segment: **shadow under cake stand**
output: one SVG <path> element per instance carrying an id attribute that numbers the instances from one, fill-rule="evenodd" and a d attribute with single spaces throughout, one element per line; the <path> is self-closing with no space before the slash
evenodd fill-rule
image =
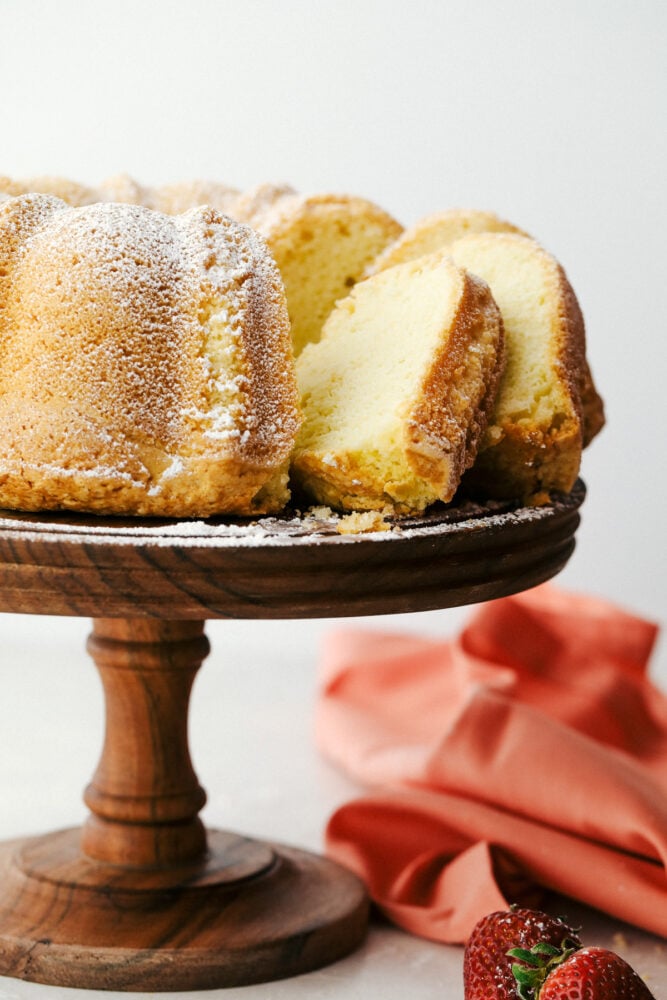
<path id="1" fill-rule="evenodd" d="M 536 509 L 465 503 L 407 520 L 380 534 L 340 535 L 332 525 L 300 517 L 266 518 L 252 524 L 227 521 L 134 521 L 62 514 L 28 515 L 5 512 L 0 515 L 0 611 L 93 617 L 88 649 L 102 676 L 106 708 L 106 730 L 100 762 L 84 797 L 91 813 L 83 827 L 0 844 L 0 974 L 56 985 L 99 989 L 155 991 L 199 989 L 248 984 L 299 974 L 325 965 L 352 951 L 364 939 L 368 910 L 367 896 L 359 879 L 328 859 L 290 847 L 249 839 L 231 832 L 206 831 L 198 815 L 206 799 L 190 761 L 187 730 L 188 703 L 194 675 L 210 649 L 203 629 L 206 618 L 294 618 L 366 615 L 445 608 L 495 599 L 536 585 L 556 575 L 571 555 L 585 489 L 579 481 L 572 492 Z"/>

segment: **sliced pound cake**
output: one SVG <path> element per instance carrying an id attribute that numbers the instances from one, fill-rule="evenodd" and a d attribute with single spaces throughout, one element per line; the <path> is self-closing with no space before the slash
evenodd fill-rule
<path id="1" fill-rule="evenodd" d="M 559 263 L 533 240 L 518 234 L 488 233 L 468 236 L 452 244 L 450 251 L 456 263 L 484 279 L 489 285 L 503 317 L 506 338 L 507 362 L 492 418 L 481 443 L 479 455 L 469 478 L 492 495 L 526 498 L 546 491 L 570 491 L 578 473 L 583 445 L 595 435 L 604 421 L 601 401 L 596 391 L 585 359 L 585 335 L 582 316 L 573 291 Z"/>
<path id="2" fill-rule="evenodd" d="M 435 254 L 393 268 L 357 284 L 348 297 L 340 301 L 326 322 L 320 342 L 308 345 L 296 362 L 304 422 L 292 458 L 293 481 L 314 500 L 342 510 L 378 510 L 389 506 L 399 513 L 419 512 L 436 500 L 450 501 L 465 469 L 471 465 L 492 408 L 503 362 L 503 330 L 499 311 L 486 284 L 457 267 L 445 254 Z"/>
<path id="3" fill-rule="evenodd" d="M 393 243 L 388 246 L 370 266 L 367 271 L 369 275 L 433 252 L 449 247 L 453 242 L 470 234 L 488 232 L 512 232 L 525 235 L 520 229 L 491 212 L 479 210 L 452 209 L 426 216 L 404 231 Z"/>
<path id="4" fill-rule="evenodd" d="M 278 196 L 265 202 L 265 209 L 256 211 L 249 221 L 266 239 L 279 268 L 285 287 L 291 324 L 294 352 L 297 357 L 305 345 L 319 340 L 324 323 L 338 299 L 345 297 L 373 259 L 401 233 L 402 227 L 382 209 L 365 199 L 344 195 L 304 195 L 284 193 L 278 188 Z"/>

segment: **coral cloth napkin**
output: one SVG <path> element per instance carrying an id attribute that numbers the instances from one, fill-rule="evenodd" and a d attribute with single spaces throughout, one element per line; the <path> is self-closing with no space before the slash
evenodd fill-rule
<path id="1" fill-rule="evenodd" d="M 327 827 L 327 848 L 330 855 L 357 872 L 367 882 L 372 898 L 392 921 L 415 934 L 446 942 L 463 942 L 480 916 L 514 902 L 537 905 L 536 889 L 553 889 L 663 936 L 667 936 L 667 697 L 646 678 L 647 663 L 657 632 L 656 626 L 604 601 L 547 586 L 481 606 L 459 637 L 447 642 L 368 632 L 338 632 L 330 636 L 324 649 L 323 690 L 317 707 L 316 736 L 324 754 L 358 781 L 376 790 L 338 809 Z"/>

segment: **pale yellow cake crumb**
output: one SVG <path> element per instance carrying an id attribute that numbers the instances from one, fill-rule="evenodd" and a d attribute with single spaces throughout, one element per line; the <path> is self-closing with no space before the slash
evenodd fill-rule
<path id="1" fill-rule="evenodd" d="M 304 422 L 292 458 L 291 476 L 303 494 L 338 511 L 381 511 L 388 505 L 398 514 L 418 513 L 437 500 L 450 501 L 465 469 L 471 467 L 494 400 L 504 358 L 502 321 L 487 285 L 456 267 L 445 252 L 405 263 L 358 283 L 347 298 L 340 300 L 325 325 L 321 341 L 308 344 L 296 361 Z"/>
<path id="2" fill-rule="evenodd" d="M 336 529 L 339 534 L 355 534 L 368 532 L 387 531 L 390 529 L 390 525 L 386 522 L 384 514 L 379 511 L 366 511 L 364 512 L 354 512 L 340 518 Z"/>
<path id="3" fill-rule="evenodd" d="M 312 506 L 306 511 L 306 516 L 318 520 L 327 520 L 332 518 L 335 516 L 333 511 L 329 506 Z"/>

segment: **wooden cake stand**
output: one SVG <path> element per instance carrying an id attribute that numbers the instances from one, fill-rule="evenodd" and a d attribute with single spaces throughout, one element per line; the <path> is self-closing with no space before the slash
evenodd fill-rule
<path id="1" fill-rule="evenodd" d="M 0 845 L 0 974 L 62 986 L 122 990 L 184 990 L 248 984 L 302 973 L 335 961 L 357 946 L 365 934 L 368 905 L 364 887 L 353 875 L 327 859 L 289 847 L 247 839 L 230 832 L 206 831 L 198 815 L 206 799 L 190 761 L 187 732 L 188 701 L 193 678 L 210 647 L 203 631 L 206 618 L 282 618 L 363 615 L 445 608 L 497 598 L 537 585 L 560 571 L 572 552 L 585 487 L 579 482 L 572 493 L 537 509 L 467 503 L 434 511 L 378 534 L 342 535 L 334 525 L 296 516 L 248 522 L 129 521 L 72 515 L 0 514 L 0 611 L 93 617 L 95 625 L 87 647 L 102 676 L 106 702 L 106 731 L 100 762 L 84 797 L 91 814 L 81 830 L 68 830 Z"/>

